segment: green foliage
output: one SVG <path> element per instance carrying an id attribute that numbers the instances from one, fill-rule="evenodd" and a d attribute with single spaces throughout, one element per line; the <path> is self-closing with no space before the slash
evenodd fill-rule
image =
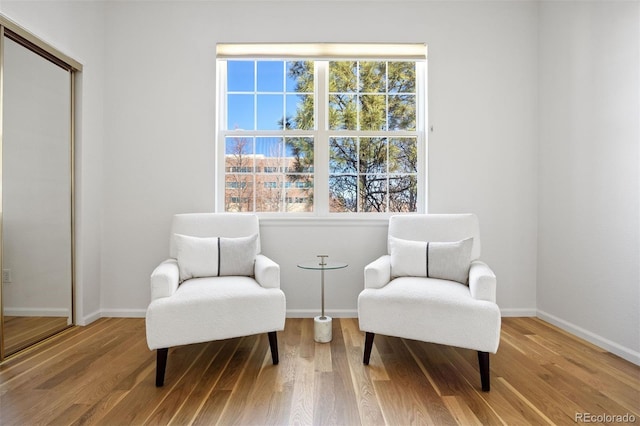
<path id="1" fill-rule="evenodd" d="M 383 137 L 337 138 L 330 139 L 330 211 L 415 211 L 417 195 L 417 144 L 415 138 L 389 138 Z M 411 62 L 363 61 L 334 61 L 329 63 L 329 96 L 328 125 L 330 130 L 356 130 L 363 131 L 416 130 L 415 64 Z M 314 91 L 314 64 L 310 61 L 296 61 L 290 63 L 288 69 L 289 77 L 295 78 L 296 84 L 295 91 L 301 93 Z M 298 107 L 295 117 L 287 118 L 288 128 L 313 129 L 315 112 L 313 96 L 305 96 Z M 295 158 L 296 171 L 308 170 L 313 164 L 313 144 L 304 138 L 289 138 Z"/>
<path id="2" fill-rule="evenodd" d="M 417 193 L 417 138 L 413 136 L 395 137 L 393 131 L 416 131 L 416 79 L 415 62 L 365 61 L 331 61 L 328 70 L 328 107 L 325 113 L 329 123 L 319 123 L 330 130 L 329 150 L 329 207 L 331 212 L 384 212 L 416 211 Z M 279 120 L 279 128 L 285 131 L 278 154 L 268 155 L 256 169 L 262 167 L 270 169 L 268 180 L 261 181 L 253 176 L 256 172 L 250 164 L 254 151 L 243 138 L 231 138 L 227 140 L 227 171 L 225 199 L 227 210 L 241 210 L 278 211 L 289 208 L 281 202 L 288 197 L 307 201 L 307 211 L 312 211 L 313 205 L 314 142 L 312 135 L 303 135 L 305 130 L 315 131 L 317 127 L 315 65 L 313 61 L 286 61 L 285 65 L 287 76 L 287 89 L 284 94 L 285 108 L 291 112 L 293 104 L 296 112 Z M 285 182 L 296 184 L 290 196 Z M 294 160 L 282 163 L 283 153 Z M 354 135 L 354 132 L 370 132 L 366 135 Z M 260 204 L 254 205 L 254 200 L 260 200 Z M 291 201 L 299 205 L 302 201 Z"/>

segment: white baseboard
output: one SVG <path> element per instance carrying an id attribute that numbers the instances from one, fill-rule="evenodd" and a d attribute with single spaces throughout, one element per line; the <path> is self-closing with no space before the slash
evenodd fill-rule
<path id="1" fill-rule="evenodd" d="M 146 313 L 146 309 L 112 309 L 108 310 L 102 310 L 100 316 L 103 317 L 126 318 L 144 318 Z"/>
<path id="2" fill-rule="evenodd" d="M 536 317 L 537 311 L 536 309 L 517 308 L 513 309 L 507 309 L 501 310 L 501 316 L 506 317 Z M 312 318 L 320 314 L 319 310 L 315 309 L 289 309 L 286 313 L 287 318 Z M 326 315 L 336 318 L 356 318 L 358 317 L 356 309 L 333 309 L 325 311 Z"/>
<path id="3" fill-rule="evenodd" d="M 101 318 L 102 316 L 100 311 L 95 311 L 93 313 L 83 317 L 83 318 L 77 321 L 77 325 L 81 326 L 85 326 L 90 324 L 95 321 Z"/>
<path id="4" fill-rule="evenodd" d="M 15 307 L 4 307 L 4 316 L 16 316 L 20 317 L 25 316 L 48 317 L 69 317 L 71 314 L 69 309 L 61 308 L 39 308 L 31 307 L 33 308 Z"/>
<path id="5" fill-rule="evenodd" d="M 95 321 L 101 318 L 144 318 L 146 313 L 146 309 L 112 309 L 108 310 L 102 310 L 94 312 L 88 315 L 77 321 L 77 325 L 81 326 L 85 326 L 90 324 Z"/>
<path id="6" fill-rule="evenodd" d="M 537 314 L 538 318 L 548 322 L 572 334 L 585 340 L 610 352 L 624 359 L 637 365 L 640 365 L 640 352 L 638 352 L 614 342 L 562 319 L 546 312 L 538 310 Z"/>
<path id="7" fill-rule="evenodd" d="M 120 309 L 110 309 L 96 312 L 84 317 L 77 325 L 87 325 L 95 321 L 100 318 L 106 317 L 123 318 L 144 318 L 147 310 L 133 309 L 128 310 Z M 320 314 L 319 310 L 315 309 L 295 309 L 286 311 L 286 317 L 291 318 L 312 318 Z M 357 318 L 357 310 L 339 309 L 333 309 L 331 310 L 326 310 L 324 314 L 336 318 Z"/>
<path id="8" fill-rule="evenodd" d="M 83 318 L 86 325 L 102 317 L 141 318 L 145 316 L 146 311 L 138 309 L 125 310 L 121 309 L 113 309 L 109 310 L 101 310 Z M 286 317 L 291 318 L 312 318 L 321 314 L 319 309 L 288 309 L 286 312 Z M 537 312 L 535 309 L 517 309 L 507 309 L 501 310 L 502 317 L 535 317 Z M 326 315 L 336 318 L 358 318 L 357 309 L 329 309 L 325 311 Z"/>
<path id="9" fill-rule="evenodd" d="M 313 318 L 316 316 L 320 315 L 320 310 L 316 309 L 292 309 L 286 311 L 286 318 Z M 332 309 L 330 310 L 325 310 L 325 314 L 334 318 L 357 318 L 357 310 L 351 309 Z"/>
<path id="10" fill-rule="evenodd" d="M 537 311 L 535 308 L 530 309 L 524 308 L 510 308 L 506 309 L 501 309 L 501 317 L 536 317 Z"/>

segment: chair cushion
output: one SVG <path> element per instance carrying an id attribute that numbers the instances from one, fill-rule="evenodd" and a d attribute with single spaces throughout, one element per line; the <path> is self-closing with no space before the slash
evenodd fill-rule
<path id="1" fill-rule="evenodd" d="M 254 272 L 255 257 L 258 234 L 247 237 L 234 238 L 216 237 L 196 237 L 179 234 L 175 234 L 175 241 L 177 252 L 177 258 L 181 281 L 193 278 L 223 276 L 252 276 Z"/>
<path id="2" fill-rule="evenodd" d="M 469 270 L 471 259 L 471 251 L 473 244 L 473 237 L 454 242 L 430 242 L 406 240 L 390 236 L 389 241 L 391 260 L 391 277 L 397 277 L 408 276 L 434 278 L 456 281 L 465 284 L 468 279 Z"/>
<path id="3" fill-rule="evenodd" d="M 146 316 L 147 340 L 150 349 L 154 349 L 256 334 L 284 329 L 286 307 L 284 291 L 276 288 L 263 288 L 253 278 L 244 276 L 226 276 L 190 279 L 181 284 L 172 296 L 153 300 L 149 306 Z"/>
<path id="4" fill-rule="evenodd" d="M 495 353 L 499 345 L 501 316 L 499 308 L 495 303 L 473 298 L 467 286 L 453 281 L 419 277 L 400 277 L 393 280 L 380 289 L 366 289 L 361 292 L 358 299 L 358 313 L 360 329 L 368 332 L 454 346 Z"/>

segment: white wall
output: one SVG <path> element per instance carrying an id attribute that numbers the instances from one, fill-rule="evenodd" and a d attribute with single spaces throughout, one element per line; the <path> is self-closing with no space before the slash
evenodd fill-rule
<path id="1" fill-rule="evenodd" d="M 112 2 L 107 4 L 106 82 L 105 103 L 106 134 L 104 163 L 105 181 L 102 283 L 102 310 L 109 315 L 142 314 L 149 300 L 148 278 L 152 268 L 168 254 L 168 229 L 172 213 L 213 210 L 214 201 L 214 154 L 215 46 L 217 42 L 266 41 L 417 41 L 429 44 L 429 112 L 434 131 L 430 136 L 430 199 L 432 212 L 476 212 L 480 219 L 485 260 L 494 267 L 499 278 L 498 302 L 506 312 L 535 314 L 536 252 L 536 142 L 537 34 L 535 5 L 531 3 L 487 2 L 340 2 L 315 2 Z M 294 265 L 322 251 L 351 263 L 348 269 L 332 273 L 327 291 L 327 309 L 346 315 L 355 315 L 357 294 L 363 287 L 363 266 L 385 251 L 385 223 L 286 223 L 266 220 L 262 228 L 265 253 L 282 263 L 282 282 L 290 314 L 301 315 L 319 306 L 318 290 L 305 283 L 319 280 Z"/>
<path id="2" fill-rule="evenodd" d="M 100 316 L 100 292 L 101 234 L 103 189 L 102 184 L 103 170 L 102 147 L 103 140 L 104 38 L 104 22 L 103 3 L 98 1 L 80 2 L 53 1 L 31 2 L 0 0 L 0 12 L 66 54 L 83 64 L 84 70 L 77 79 L 78 97 L 78 119 L 76 126 L 76 291 L 75 315 L 77 324 L 84 324 Z"/>
<path id="3" fill-rule="evenodd" d="M 169 222 L 173 213 L 214 210 L 215 43 L 220 42 L 264 41 L 423 41 L 429 44 L 429 120 L 435 131 L 429 134 L 429 196 L 431 212 L 475 212 L 480 217 L 484 258 L 496 271 L 499 280 L 498 301 L 504 313 L 530 315 L 537 312 L 576 332 L 582 331 L 629 354 L 638 351 L 638 128 L 638 3 L 562 2 L 315 1 L 89 2 L 27 2 L 0 0 L 0 10 L 83 63 L 79 160 L 78 311 L 81 324 L 102 315 L 142 315 L 149 300 L 148 279 L 151 269 L 167 255 Z M 362 265 L 384 251 L 385 222 L 368 221 L 361 224 L 311 221 L 265 221 L 262 227 L 264 252 L 282 264 L 282 282 L 292 314 L 305 315 L 319 305 L 312 272 L 297 269 L 294 264 L 321 251 L 350 262 L 350 267 L 328 277 L 327 308 L 345 316 L 355 310 L 355 297 L 362 287 Z M 588 104 L 591 96 L 605 101 Z"/>
<path id="4" fill-rule="evenodd" d="M 635 362 L 640 363 L 640 100 L 640 2 L 542 2 L 540 9 L 540 105 L 539 232 L 537 301 L 540 316 Z"/>

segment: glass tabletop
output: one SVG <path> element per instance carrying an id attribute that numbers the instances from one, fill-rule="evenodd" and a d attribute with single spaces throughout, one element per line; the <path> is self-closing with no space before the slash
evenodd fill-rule
<path id="1" fill-rule="evenodd" d="M 325 260 L 323 266 L 320 262 L 320 260 L 309 261 L 300 263 L 296 266 L 303 269 L 318 270 L 330 270 L 346 268 L 348 265 L 347 263 L 336 261 L 331 261 Z"/>

